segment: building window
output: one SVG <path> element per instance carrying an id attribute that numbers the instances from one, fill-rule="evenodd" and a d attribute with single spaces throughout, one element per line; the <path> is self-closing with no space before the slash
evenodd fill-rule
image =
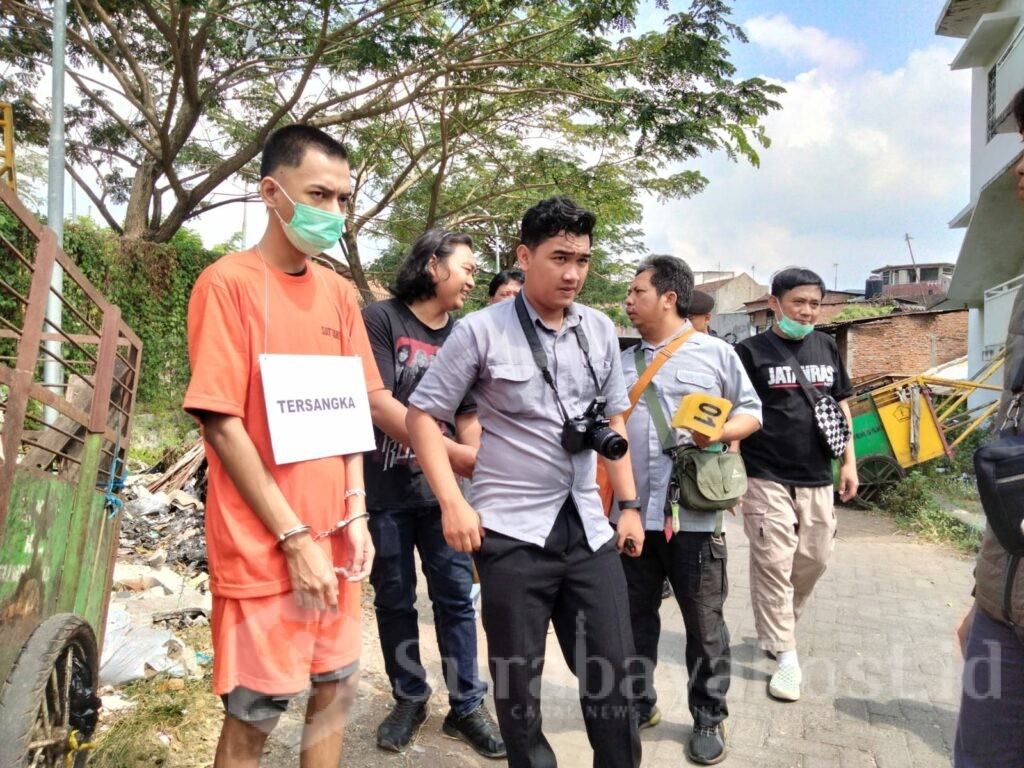
<path id="1" fill-rule="evenodd" d="M 920 271 L 920 278 L 921 282 L 935 281 L 939 279 L 939 268 L 922 268 Z"/>

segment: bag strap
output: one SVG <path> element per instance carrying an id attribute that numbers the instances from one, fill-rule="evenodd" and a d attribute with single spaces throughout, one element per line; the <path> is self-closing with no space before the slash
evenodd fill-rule
<path id="1" fill-rule="evenodd" d="M 1010 625 L 1015 626 L 1012 620 L 1012 596 L 1015 583 L 1015 576 L 1021 559 L 1019 554 L 1009 553 L 1007 564 L 1004 588 L 1002 611 L 1004 620 Z"/>
<path id="2" fill-rule="evenodd" d="M 652 378 L 644 389 L 644 397 L 661 443 L 663 451 L 667 453 L 677 446 L 673 435 L 668 425 L 665 412 L 654 388 Z M 635 353 L 635 360 L 638 372 L 645 373 L 646 364 L 642 348 L 637 345 Z"/>
<path id="3" fill-rule="evenodd" d="M 666 415 L 661 402 L 658 397 L 652 382 L 644 388 L 644 395 L 652 420 L 655 425 L 664 453 L 669 454 L 676 446 L 673 434 L 668 425 Z M 642 347 L 638 345 L 635 352 L 635 362 L 639 373 L 645 373 L 646 364 Z M 724 510 L 718 510 L 716 514 L 716 525 L 713 536 L 717 539 L 721 539 L 724 522 Z"/>
<path id="4" fill-rule="evenodd" d="M 778 336 L 773 329 L 770 328 L 764 333 L 769 336 L 770 340 L 781 353 L 789 364 L 795 378 L 804 394 L 810 403 L 813 410 L 819 399 L 817 392 L 809 382 L 803 372 L 802 367 L 792 352 L 783 342 Z"/>
<path id="5" fill-rule="evenodd" d="M 535 327 L 529 317 L 522 292 L 515 297 L 515 307 L 519 321 L 532 353 L 535 363 L 545 381 L 554 393 L 556 402 L 564 420 L 568 421 L 570 417 L 561 400 L 559 392 L 547 364 L 547 357 L 541 344 Z M 595 386 L 596 396 L 601 397 L 601 386 L 596 375 L 590 356 L 589 345 L 581 326 L 576 324 L 572 328 Z"/>
<path id="6" fill-rule="evenodd" d="M 642 395 L 658 370 L 696 331 L 692 326 L 683 332 L 655 354 L 650 364 L 645 370 L 638 367 L 638 372 L 640 376 L 629 392 L 630 406 L 624 414 L 624 421 L 628 419 Z M 640 360 L 642 356 L 642 344 L 636 347 L 637 351 L 641 353 Z"/>

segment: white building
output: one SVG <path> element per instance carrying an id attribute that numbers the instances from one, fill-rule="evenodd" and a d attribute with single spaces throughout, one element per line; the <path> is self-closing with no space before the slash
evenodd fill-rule
<path id="1" fill-rule="evenodd" d="M 966 230 L 948 295 L 949 305 L 969 307 L 970 311 L 968 344 L 970 372 L 978 372 L 988 360 L 1002 349 L 1008 325 L 1010 305 L 1024 280 L 1024 219 L 1015 194 L 1016 179 L 1013 169 L 1021 154 L 1021 141 L 1009 109 L 1012 98 L 1024 85 L 1024 0 L 947 0 L 936 23 L 936 34 L 961 38 L 965 41 L 951 64 L 952 69 L 972 69 L 970 198 L 963 210 L 954 217 L 949 226 Z"/>

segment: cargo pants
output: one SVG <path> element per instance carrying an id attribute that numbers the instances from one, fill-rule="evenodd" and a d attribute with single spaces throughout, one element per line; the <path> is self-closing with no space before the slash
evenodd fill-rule
<path id="1" fill-rule="evenodd" d="M 832 485 L 816 487 L 799 487 L 757 478 L 749 478 L 747 492 L 739 505 L 750 550 L 750 591 L 756 629 L 760 647 L 775 654 L 796 649 L 795 625 L 817 582 L 827 568 L 834 546 L 836 527 Z"/>

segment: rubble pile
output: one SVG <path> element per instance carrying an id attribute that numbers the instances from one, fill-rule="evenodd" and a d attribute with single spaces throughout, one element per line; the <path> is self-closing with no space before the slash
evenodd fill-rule
<path id="1" fill-rule="evenodd" d="M 201 667 L 210 663 L 210 657 L 194 651 L 173 633 L 208 624 L 212 609 L 204 529 L 206 468 L 202 442 L 197 440 L 166 472 L 130 476 L 125 484 L 117 561 L 115 565 L 100 671 L 100 684 L 116 687 L 133 680 L 150 679 L 158 675 L 190 679 L 202 677 Z"/>
<path id="2" fill-rule="evenodd" d="M 119 555 L 124 559 L 141 560 L 158 568 L 165 563 L 182 567 L 191 573 L 206 572 L 208 568 L 204 530 L 206 466 L 202 442 L 197 440 L 176 463 L 160 475 L 136 475 L 128 478 L 124 495 L 126 501 L 122 512 Z"/>

